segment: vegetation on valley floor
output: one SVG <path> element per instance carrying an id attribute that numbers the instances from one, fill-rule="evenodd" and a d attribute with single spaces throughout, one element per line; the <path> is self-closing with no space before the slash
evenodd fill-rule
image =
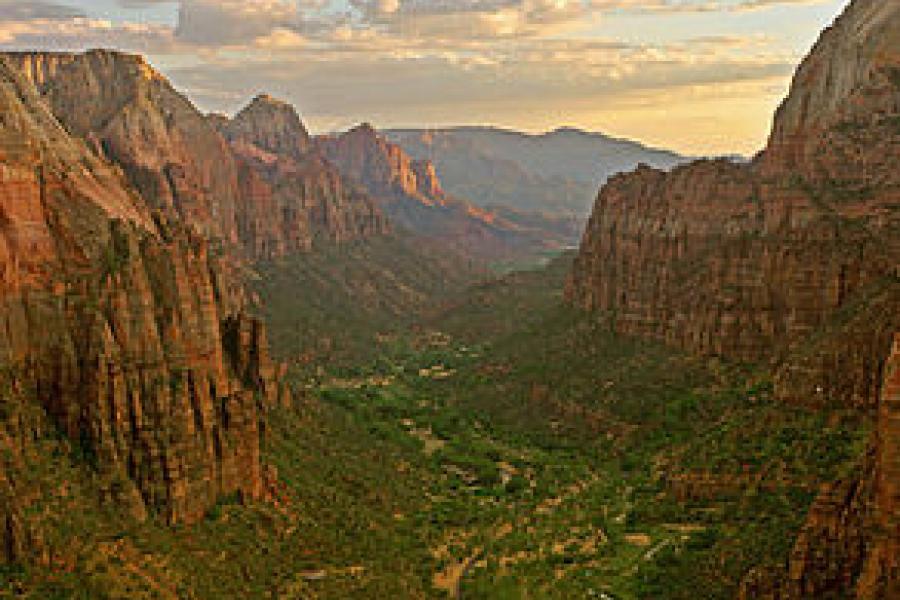
<path id="1" fill-rule="evenodd" d="M 617 337 L 601 321 L 565 308 L 560 294 L 570 258 L 563 257 L 543 269 L 513 274 L 435 303 L 411 327 L 381 328 L 395 323 L 382 305 L 356 317 L 345 312 L 355 286 L 331 272 L 329 301 L 307 305 L 294 287 L 292 305 L 270 304 L 291 314 L 269 316 L 275 323 L 306 319 L 333 342 L 334 362 L 294 361 L 290 377 L 299 391 L 295 406 L 272 411 L 266 429 L 265 462 L 273 467 L 267 501 L 256 503 L 224 498 L 198 526 L 167 528 L 153 520 L 139 526 L 94 500 L 106 484 L 58 435 L 49 432 L 40 452 L 57 458 L 27 464 L 35 491 L 53 500 L 46 513 L 67 516 L 52 528 L 71 555 L 52 558 L 47 566 L 12 569 L 3 573 L 5 595 L 38 598 L 217 598 L 667 598 L 731 598 L 741 578 L 754 565 L 784 561 L 817 486 L 851 467 L 869 427 L 857 417 L 837 412 L 786 408 L 770 399 L 766 378 L 751 368 L 689 358 L 655 344 Z M 302 336 L 277 330 L 273 335 L 277 352 L 291 359 L 308 349 Z M 287 293 L 283 286 L 309 285 L 294 265 L 281 278 L 271 272 L 263 295 Z"/>

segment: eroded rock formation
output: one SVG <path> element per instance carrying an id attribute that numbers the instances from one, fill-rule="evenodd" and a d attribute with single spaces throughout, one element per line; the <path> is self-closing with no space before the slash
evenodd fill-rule
<path id="1" fill-rule="evenodd" d="M 338 170 L 310 146 L 309 136 L 292 106 L 267 96 L 259 96 L 233 119 L 214 117 L 214 124 L 229 142 L 237 163 L 239 187 L 238 236 L 253 257 L 266 259 L 311 249 L 317 238 L 340 243 L 388 233 L 390 229 L 388 222 L 374 202 L 362 191 L 346 183 Z"/>
<path id="2" fill-rule="evenodd" d="M 814 348 L 823 379 L 796 390 L 785 380 L 784 395 L 851 394 L 856 404 L 876 405 L 881 369 L 894 331 L 900 324 L 896 315 L 897 264 L 900 253 L 898 202 L 900 195 L 900 132 L 895 125 L 900 111 L 900 31 L 897 6 L 868 2 L 854 2 L 799 69 L 791 94 L 779 112 L 769 146 L 750 166 L 723 161 L 702 161 L 667 173 L 648 168 L 613 178 L 600 194 L 567 290 L 569 299 L 581 307 L 613 313 L 616 328 L 622 332 L 655 337 L 697 352 L 753 361 L 770 358 L 773 348 L 786 348 L 808 355 L 817 342 L 811 334 L 823 331 L 836 314 L 853 312 L 855 303 L 872 304 L 870 318 L 855 325 L 876 340 L 859 361 L 844 355 L 831 355 L 835 347 Z M 850 369 L 856 386 L 830 384 L 824 371 L 839 364 Z M 821 106 L 801 99 L 821 96 L 829 98 Z M 806 357 L 805 367 L 810 369 L 817 359 Z M 833 86 L 821 91 L 822 77 Z M 850 44 L 854 52 L 840 50 Z M 846 349 L 858 356 L 859 348 Z"/>
<path id="3" fill-rule="evenodd" d="M 294 107 L 269 95 L 264 94 L 258 96 L 229 122 L 227 126 L 228 138 L 248 140 L 264 151 L 301 161 L 311 148 L 310 137 Z"/>

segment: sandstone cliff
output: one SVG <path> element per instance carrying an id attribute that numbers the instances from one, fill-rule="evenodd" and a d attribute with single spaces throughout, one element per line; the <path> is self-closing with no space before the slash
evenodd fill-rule
<path id="1" fill-rule="evenodd" d="M 7 55 L 7 59 L 29 77 L 45 98 L 53 113 L 72 135 L 89 141 L 98 153 L 122 167 L 129 180 L 152 206 L 186 221 L 207 235 L 213 235 L 231 243 L 237 243 L 235 208 L 237 200 L 237 170 L 226 143 L 199 112 L 141 57 L 108 51 L 93 51 L 85 54 L 24 53 Z"/>
<path id="2" fill-rule="evenodd" d="M 866 360 L 856 361 L 850 374 L 858 383 L 845 389 L 857 404 L 876 405 L 880 368 L 897 325 L 895 295 L 900 245 L 897 204 L 900 193 L 900 130 L 895 126 L 900 112 L 900 49 L 897 5 L 856 1 L 825 35 L 798 72 L 791 94 L 779 111 L 769 146 L 749 167 L 722 161 L 700 161 L 667 174 L 647 167 L 612 179 L 599 196 L 567 291 L 569 299 L 583 308 L 612 312 L 619 331 L 656 337 L 695 351 L 755 362 L 770 357 L 774 346 L 802 345 L 803 354 L 819 354 L 821 367 L 853 364 L 848 356 L 829 355 L 835 348 L 815 348 L 815 338 L 836 314 L 852 312 L 854 303 L 870 303 L 878 295 L 875 317 L 857 325 L 877 338 Z M 807 376 L 805 389 L 782 389 L 785 395 L 827 395 L 829 391 Z M 820 91 L 823 78 L 834 87 Z M 816 103 L 801 98 L 827 98 Z M 853 53 L 840 50 L 854 45 Z"/>
<path id="3" fill-rule="evenodd" d="M 294 107 L 289 104 L 264 94 L 257 97 L 247 106 L 237 114 L 227 127 L 228 135 L 232 138 L 248 140 L 267 152 L 286 156 L 300 161 L 311 150 L 311 141 L 308 133 Z"/>
<path id="4" fill-rule="evenodd" d="M 309 135 L 292 106 L 261 95 L 232 120 L 204 116 L 141 57 L 106 51 L 94 51 L 83 54 L 15 53 L 6 55 L 8 60 L 36 85 L 61 123 L 72 135 L 89 141 L 96 153 L 121 167 L 130 182 L 151 206 L 173 220 L 179 220 L 250 259 L 266 259 L 310 248 L 317 236 L 338 241 L 381 233 L 386 229 L 384 218 L 364 196 L 347 191 L 336 170 L 310 155 Z"/>
<path id="5" fill-rule="evenodd" d="M 245 313 L 241 286 L 210 252 L 206 239 L 169 217 L 157 202 L 145 203 L 116 168 L 98 156 L 85 143 L 69 135 L 18 67 L 0 58 L 0 263 L 0 359 L 24 401 L 36 402 L 60 431 L 82 451 L 107 486 L 109 498 L 142 519 L 149 511 L 172 523 L 196 520 L 225 493 L 256 497 L 261 490 L 260 421 L 267 406 L 280 398 L 267 355 L 264 330 Z M 29 74 L 40 85 L 57 70 L 67 68 L 64 60 L 39 62 Z M 5 504 L 7 523 L 17 507 Z M 99 86 L 96 93 L 115 92 Z M 28 501 L 14 495 L 12 503 Z M 127 67 L 141 70 L 141 62 Z"/>
<path id="6" fill-rule="evenodd" d="M 428 182 L 429 166 L 424 163 L 416 164 L 399 145 L 389 142 L 368 124 L 362 124 L 341 135 L 321 137 L 317 142 L 323 153 L 347 175 L 364 186 L 376 197 L 387 199 L 406 197 L 426 205 L 432 205 L 441 201 L 443 196 L 439 185 L 434 186 L 434 180 Z M 433 167 L 429 174 L 434 175 Z"/>
<path id="7" fill-rule="evenodd" d="M 643 146 L 631 141 L 613 138 L 602 134 L 565 128 L 541 134 L 529 134 L 493 127 L 464 126 L 451 128 L 386 130 L 382 133 L 391 141 L 398 144 L 415 159 L 431 159 L 440 174 L 445 190 L 452 195 L 465 198 L 484 208 L 506 207 L 517 212 L 536 213 L 547 216 L 577 218 L 579 222 L 569 245 L 578 243 L 598 188 L 612 175 L 633 170 L 640 162 L 666 170 L 689 161 L 685 157 Z"/>
<path id="8" fill-rule="evenodd" d="M 877 451 L 875 471 L 875 514 L 877 534 L 873 536 L 873 546 L 868 554 L 859 585 L 860 597 L 900 597 L 900 333 L 895 335 L 891 356 L 886 364 L 878 420 L 876 447 Z"/>
<path id="9" fill-rule="evenodd" d="M 565 293 L 573 304 L 608 315 L 618 332 L 657 338 L 694 352 L 753 362 L 772 362 L 777 393 L 783 400 L 815 406 L 838 405 L 882 412 L 882 425 L 892 422 L 885 412 L 885 366 L 896 331 L 900 331 L 900 106 L 900 5 L 872 0 L 855 0 L 820 40 L 796 73 L 790 94 L 777 113 L 769 146 L 748 166 L 721 161 L 702 161 L 665 173 L 647 167 L 614 178 L 601 190 Z M 895 555 L 891 545 L 898 539 L 896 528 L 874 525 L 897 507 L 880 499 L 874 514 L 867 513 L 876 489 L 898 475 L 879 461 L 869 463 L 869 475 L 836 484 L 817 501 L 790 565 L 789 585 L 778 587 L 775 597 L 816 597 L 857 588 L 860 597 L 870 597 L 873 578 L 883 587 L 896 584 Z M 872 450 L 878 458 L 890 453 L 892 437 L 882 431 Z M 873 542 L 885 531 L 890 543 Z M 872 483 L 876 469 L 881 483 Z"/>

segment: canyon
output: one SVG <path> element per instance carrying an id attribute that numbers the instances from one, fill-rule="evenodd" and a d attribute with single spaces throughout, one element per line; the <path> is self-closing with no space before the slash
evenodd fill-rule
<path id="1" fill-rule="evenodd" d="M 543 134 L 528 134 L 504 129 L 474 126 L 441 129 L 390 129 L 383 133 L 388 139 L 401 146 L 416 159 L 433 161 L 441 174 L 449 192 L 472 201 L 483 208 L 506 207 L 517 210 L 549 214 L 565 214 L 584 220 L 589 215 L 596 192 L 612 175 L 632 170 L 642 163 L 664 170 L 688 162 L 688 158 L 667 151 L 650 148 L 637 143 L 572 128 L 560 128 Z M 585 224 L 579 223 L 579 236 Z"/>
<path id="2" fill-rule="evenodd" d="M 366 123 L 342 133 L 312 136 L 295 106 L 259 93 L 232 116 L 203 113 L 142 57 L 103 49 L 83 53 L 13 52 L 0 55 L 0 560 L 0 592 L 23 597 L 398 597 L 493 596 L 694 598 L 700 588 L 717 598 L 892 598 L 900 595 L 900 8 L 893 2 L 853 0 L 799 66 L 764 150 L 751 160 L 696 159 L 567 128 L 536 137 L 487 128 L 379 131 Z M 587 201 L 583 194 L 602 185 L 578 248 Z"/>

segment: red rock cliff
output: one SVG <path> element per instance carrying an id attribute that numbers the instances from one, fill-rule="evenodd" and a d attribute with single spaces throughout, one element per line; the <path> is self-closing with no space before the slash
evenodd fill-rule
<path id="1" fill-rule="evenodd" d="M 7 55 L 7 59 L 30 77 L 50 106 L 53 113 L 70 133 L 94 144 L 98 152 L 122 167 L 130 181 L 151 205 L 186 221 L 207 235 L 213 235 L 231 243 L 237 243 L 235 212 L 237 197 L 237 170 L 226 143 L 199 112 L 141 57 L 108 51 L 93 51 L 84 54 L 20 53 Z"/>
<path id="2" fill-rule="evenodd" d="M 406 196 L 429 206 L 440 199 L 428 194 L 428 189 L 420 189 L 418 175 L 414 167 L 414 161 L 405 153 L 401 147 L 388 141 L 380 135 L 368 124 L 363 124 L 339 136 L 321 138 L 317 141 L 324 154 L 349 177 L 363 185 L 375 196 L 381 198 L 391 198 L 399 196 Z"/>
<path id="3" fill-rule="evenodd" d="M 232 152 L 237 160 L 240 190 L 238 211 L 238 235 L 254 257 L 273 258 L 294 252 L 311 250 L 315 239 L 325 239 L 339 243 L 387 233 L 391 230 L 387 221 L 372 199 L 355 187 L 346 184 L 338 170 L 311 147 L 308 135 L 292 106 L 267 96 L 259 96 L 232 120 L 220 117 L 215 118 L 215 125 L 230 143 Z"/>
<path id="4" fill-rule="evenodd" d="M 503 260 L 532 254 L 553 245 L 543 232 L 531 230 L 493 212 L 478 208 L 465 200 L 445 194 L 434 166 L 430 161 L 415 161 L 398 145 L 390 142 L 366 123 L 340 135 L 318 138 L 317 143 L 322 152 L 341 172 L 346 178 L 364 188 L 378 203 L 395 224 L 421 236 L 434 240 L 460 254 L 483 261 Z"/>
<path id="5" fill-rule="evenodd" d="M 108 485 L 111 498 L 141 518 L 149 511 L 173 523 L 197 520 L 221 495 L 238 492 L 252 498 L 260 493 L 260 421 L 267 404 L 278 400 L 261 326 L 245 315 L 240 285 L 210 253 L 205 240 L 159 210 L 155 203 L 145 203 L 116 168 L 96 156 L 87 145 L 69 135 L 19 69 L 0 59 L 0 238 L 0 360 L 32 394 L 64 434 L 95 459 L 91 462 Z"/>
<path id="6" fill-rule="evenodd" d="M 261 95 L 232 121 L 207 118 L 141 57 L 107 51 L 94 51 L 83 54 L 13 53 L 5 56 L 38 87 L 54 114 L 70 133 L 88 141 L 98 154 L 122 167 L 129 181 L 151 205 L 171 219 L 185 222 L 206 236 L 220 239 L 229 251 L 241 251 L 249 259 L 266 259 L 309 248 L 317 236 L 340 241 L 384 232 L 384 218 L 362 194 L 347 193 L 337 171 L 316 160 L 306 160 L 310 149 L 309 135 L 292 106 Z M 242 145 L 230 144 L 225 135 Z"/>
<path id="7" fill-rule="evenodd" d="M 858 597 L 883 598 L 900 597 L 900 332 L 895 337 L 891 355 L 886 365 L 878 418 L 874 494 L 876 532 L 860 580 Z"/>
<path id="8" fill-rule="evenodd" d="M 696 353 L 774 364 L 776 392 L 783 400 L 813 405 L 854 406 L 879 415 L 879 433 L 857 476 L 834 484 L 817 499 L 780 581 L 756 574 L 747 579 L 743 595 L 747 598 L 808 598 L 844 594 L 863 598 L 892 597 L 897 593 L 897 510 L 895 488 L 900 478 L 894 454 L 898 432 L 892 406 L 896 355 L 888 361 L 900 324 L 900 37 L 900 3 L 876 0 L 855 0 L 821 38 L 796 73 L 789 96 L 777 113 L 769 145 L 749 166 L 705 160 L 666 173 L 646 167 L 612 179 L 600 193 L 567 288 L 567 297 L 572 304 L 607 315 L 619 332 L 657 338 Z"/>
<path id="9" fill-rule="evenodd" d="M 237 114 L 227 127 L 229 137 L 233 138 L 249 140 L 265 151 L 300 160 L 311 150 L 311 141 L 308 133 L 294 107 L 287 103 L 264 94 L 257 97 L 247 106 Z"/>
<path id="10" fill-rule="evenodd" d="M 802 387 L 781 386 L 785 396 L 841 395 L 856 404 L 876 405 L 881 369 L 894 329 L 900 327 L 895 308 L 900 246 L 898 204 L 900 197 L 900 132 L 896 124 L 900 114 L 900 8 L 895 3 L 855 2 L 821 40 L 798 72 L 789 97 L 778 114 L 769 147 L 749 166 L 706 160 L 665 173 L 647 167 L 612 179 L 600 193 L 567 289 L 568 299 L 581 307 L 608 312 L 621 332 L 655 337 L 694 351 L 753 361 L 770 358 L 774 347 L 794 351 L 784 367 Z M 877 318 L 857 323 L 857 339 L 872 338 L 861 358 L 857 348 L 817 347 L 810 334 L 823 331 L 835 315 L 854 310 L 854 303 L 865 303 Z M 841 373 L 842 383 L 828 378 L 838 365 L 853 371 Z"/>

